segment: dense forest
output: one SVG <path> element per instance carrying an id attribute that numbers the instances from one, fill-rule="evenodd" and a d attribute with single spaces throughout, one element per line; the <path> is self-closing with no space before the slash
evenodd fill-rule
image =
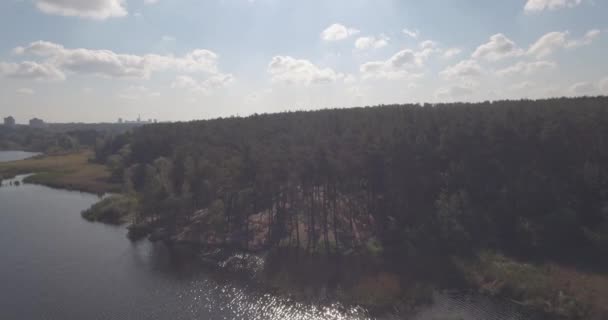
<path id="1" fill-rule="evenodd" d="M 161 229 L 170 239 L 256 250 L 275 247 L 291 248 L 310 253 L 330 254 L 366 251 L 395 263 L 427 255 L 467 254 L 480 249 L 494 249 L 520 256 L 588 262 L 594 265 L 603 265 L 608 246 L 608 97 L 586 97 L 475 103 L 401 105 L 272 114 L 179 123 L 146 125 L 131 132 L 96 141 L 96 159 L 111 165 L 115 178 L 125 180 L 125 192 L 134 195 L 140 204 L 136 224 L 152 229 Z"/>

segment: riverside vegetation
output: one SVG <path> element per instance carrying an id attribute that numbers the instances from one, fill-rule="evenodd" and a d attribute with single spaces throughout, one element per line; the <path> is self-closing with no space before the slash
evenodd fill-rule
<path id="1" fill-rule="evenodd" d="M 169 243 L 267 253 L 266 282 L 278 289 L 317 294 L 314 284 L 327 285 L 342 300 L 383 309 L 395 306 L 407 307 L 425 302 L 432 288 L 468 288 L 511 300 L 553 317 L 571 319 L 606 319 L 608 231 L 608 97 L 571 98 L 428 105 L 394 105 L 378 107 L 284 113 L 145 126 L 123 134 L 108 136 L 96 142 L 94 160 L 109 167 L 110 180 L 123 182 L 121 198 L 111 198 L 84 214 L 101 221 L 105 212 L 115 221 L 118 213 L 132 216 L 131 235 L 149 235 Z"/>
<path id="2" fill-rule="evenodd" d="M 112 182 L 110 178 L 110 172 L 105 165 L 100 164 L 89 161 L 94 152 L 86 150 L 72 151 L 66 153 L 42 156 L 24 160 L 2 163 L 0 163 L 0 179 L 4 179 L 11 178 L 20 174 L 33 174 L 25 178 L 24 182 L 46 185 L 52 187 L 89 192 L 98 194 L 102 194 L 110 192 L 118 192 L 121 190 L 120 185 Z"/>

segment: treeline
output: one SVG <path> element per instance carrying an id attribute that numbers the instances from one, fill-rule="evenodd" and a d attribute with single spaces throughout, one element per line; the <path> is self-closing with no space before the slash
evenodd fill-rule
<path id="1" fill-rule="evenodd" d="M 413 258 L 425 254 L 463 254 L 480 248 L 491 248 L 534 257 L 585 259 L 598 261 L 608 254 L 608 97 L 487 102 L 472 104 L 404 105 L 285 113 L 182 123 L 149 125 L 97 143 L 97 160 L 111 163 L 115 177 L 125 180 L 125 191 L 139 198 L 138 224 L 159 230 L 175 239 L 252 248 L 289 247 L 311 252 L 343 253 L 364 250 L 393 260 Z"/>
<path id="2" fill-rule="evenodd" d="M 0 150 L 18 150 L 53 153 L 54 152 L 75 150 L 80 147 L 80 133 L 75 132 L 71 133 L 66 133 L 52 132 L 46 129 L 40 128 L 34 128 L 27 126 L 20 126 L 12 127 L 0 125 Z"/>
<path id="3" fill-rule="evenodd" d="M 135 126 L 124 126 L 108 124 L 50 124 L 43 128 L 37 128 L 23 125 L 11 126 L 0 125 L 0 150 L 19 150 L 41 152 L 52 154 L 53 153 L 69 152 L 85 148 L 95 148 L 99 141 L 103 141 L 111 139 L 115 136 L 124 134 Z"/>

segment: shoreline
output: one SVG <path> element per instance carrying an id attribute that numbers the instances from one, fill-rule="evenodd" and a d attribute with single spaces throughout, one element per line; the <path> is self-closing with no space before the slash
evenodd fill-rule
<path id="1" fill-rule="evenodd" d="M 110 174 L 107 168 L 100 164 L 96 164 L 88 161 L 93 152 L 86 149 L 80 151 L 62 154 L 48 155 L 40 155 L 21 160 L 6 162 L 0 162 L 0 179 L 10 179 L 22 174 L 33 174 L 24 180 L 24 182 L 42 185 L 54 188 L 76 191 L 88 192 L 95 194 L 102 194 L 120 192 L 120 185 L 110 182 Z"/>
<path id="2" fill-rule="evenodd" d="M 578 319 L 592 313 L 603 315 L 608 313 L 602 306 L 603 301 L 594 300 L 581 291 L 598 290 L 597 285 L 608 284 L 608 276 L 569 269 L 559 265 L 536 265 L 517 261 L 499 254 L 482 252 L 476 257 L 459 260 L 456 264 L 461 268 L 455 277 L 463 276 L 465 282 L 455 290 L 470 290 L 486 296 L 511 301 L 527 309 L 563 319 Z M 85 150 L 80 152 L 61 155 L 45 155 L 18 161 L 0 163 L 0 175 L 6 179 L 20 174 L 35 173 L 27 177 L 23 182 L 43 185 L 58 189 L 73 190 L 97 194 L 114 193 L 120 189 L 120 185 L 108 183 L 110 175 L 106 167 L 88 162 L 91 151 Z M 332 298 L 349 305 L 359 305 L 380 314 L 395 308 L 411 311 L 426 305 L 432 292 L 441 288 L 430 281 L 407 282 L 403 280 L 403 274 L 393 273 L 376 266 L 368 275 L 359 274 L 351 278 L 358 278 L 359 283 L 351 283 L 347 286 L 339 281 L 331 285 L 336 289 Z M 320 270 L 327 271 L 327 264 L 316 262 L 321 255 L 296 254 L 301 260 L 297 263 L 279 259 L 271 271 L 264 270 L 261 280 L 264 287 L 279 294 L 302 299 L 318 297 L 319 292 L 329 292 L 322 282 L 331 280 L 321 280 Z M 144 231 L 145 241 L 156 232 L 156 241 L 166 241 L 169 246 L 193 246 L 203 256 L 206 248 L 216 248 L 224 253 L 230 251 L 218 246 L 182 241 L 174 241 L 157 232 L 156 227 Z M 250 271 L 239 267 L 239 259 L 233 259 L 228 263 L 224 260 L 214 260 L 212 256 L 204 256 L 208 263 L 224 264 L 224 270 L 239 275 L 247 275 Z M 274 263 L 272 254 L 278 250 L 261 250 L 266 263 Z M 231 252 L 248 256 L 257 256 L 261 253 L 240 250 Z M 298 270 L 298 264 L 305 265 L 310 273 L 303 275 L 302 270 Z M 529 286 L 531 279 L 538 279 L 535 287 Z M 522 274 L 531 276 L 529 280 L 517 278 Z M 575 280 L 569 283 L 564 277 Z M 308 285 L 316 282 L 317 288 Z M 129 224 L 126 219 L 119 224 Z M 369 260 L 363 257 L 359 261 Z M 320 258 L 328 260 L 332 257 Z M 349 267 L 357 263 L 351 262 Z M 92 220 L 107 223 L 102 220 Z"/>

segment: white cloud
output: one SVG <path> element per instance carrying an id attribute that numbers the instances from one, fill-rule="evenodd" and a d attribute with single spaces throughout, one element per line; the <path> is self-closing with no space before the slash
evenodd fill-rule
<path id="1" fill-rule="evenodd" d="M 566 47 L 567 43 L 566 37 L 568 33 L 564 32 L 551 32 L 544 35 L 532 45 L 528 51 L 528 54 L 536 56 L 537 58 L 541 58 L 549 55 L 553 53 L 556 49 Z"/>
<path id="2" fill-rule="evenodd" d="M 403 67 L 421 66 L 422 62 L 417 56 L 415 52 L 409 49 L 404 50 L 400 51 L 393 55 L 387 62 L 392 68 L 396 69 L 405 68 Z"/>
<path id="3" fill-rule="evenodd" d="M 419 30 L 417 30 L 403 29 L 402 32 L 406 35 L 414 39 L 418 39 L 418 38 L 420 34 Z"/>
<path id="4" fill-rule="evenodd" d="M 430 40 L 424 40 L 426 41 L 422 41 L 419 45 L 421 49 L 436 49 L 439 45 L 436 41 Z"/>
<path id="5" fill-rule="evenodd" d="M 589 45 L 593 42 L 593 40 L 599 36 L 602 31 L 595 29 L 589 31 L 580 39 L 573 39 L 575 40 L 568 39 L 569 33 L 567 32 L 551 32 L 544 35 L 531 45 L 527 53 L 538 58 L 542 58 L 552 54 L 554 52 L 559 49 L 566 48 L 574 48 Z"/>
<path id="6" fill-rule="evenodd" d="M 308 60 L 298 59 L 288 56 L 274 56 L 268 66 L 267 71 L 271 76 L 273 82 L 278 82 L 290 84 L 299 84 L 306 85 L 328 83 L 334 82 L 344 77 L 344 75 L 336 72 L 330 68 L 320 68 Z"/>
<path id="7" fill-rule="evenodd" d="M 462 53 L 462 50 L 459 48 L 450 48 L 446 50 L 445 50 L 443 54 L 443 57 L 447 59 L 454 57 Z"/>
<path id="8" fill-rule="evenodd" d="M 446 79 L 469 78 L 477 77 L 483 75 L 483 70 L 477 61 L 469 59 L 470 60 L 464 60 L 455 65 L 447 67 L 447 68 L 440 72 L 440 76 Z"/>
<path id="9" fill-rule="evenodd" d="M 111 78 L 148 78 L 154 72 L 167 70 L 194 73 L 205 73 L 211 75 L 221 74 L 218 69 L 218 55 L 208 50 L 199 49 L 194 50 L 182 57 L 177 57 L 170 55 L 161 55 L 151 54 L 143 55 L 119 54 L 109 50 L 73 49 L 66 48 L 61 45 L 50 42 L 39 41 L 30 44 L 26 47 L 19 47 L 14 49 L 15 53 L 21 55 L 33 55 L 46 58 L 45 64 L 57 69 L 85 75 L 93 75 Z"/>
<path id="10" fill-rule="evenodd" d="M 123 17 L 127 15 L 126 2 L 125 0 L 36 0 L 35 2 L 38 9 L 45 13 L 49 14 L 65 16 L 73 16 L 101 20 L 113 17 Z"/>
<path id="11" fill-rule="evenodd" d="M 10 78 L 32 79 L 39 80 L 65 80 L 65 74 L 52 64 L 46 63 L 39 63 L 31 61 L 25 61 L 18 63 L 10 63 L 0 62 L 0 75 Z"/>
<path id="12" fill-rule="evenodd" d="M 593 83 L 589 82 L 578 82 L 569 87 L 568 91 L 573 95 L 589 95 L 595 93 L 596 89 L 596 87 Z"/>
<path id="13" fill-rule="evenodd" d="M 503 34 L 499 33 L 491 36 L 489 42 L 485 43 L 478 47 L 472 55 L 473 58 L 480 59 L 484 59 L 492 61 L 495 61 L 510 57 L 518 56 L 524 53 L 520 48 L 512 41 Z"/>
<path id="14" fill-rule="evenodd" d="M 426 56 L 420 52 L 416 52 L 410 49 L 405 49 L 396 53 L 387 60 L 385 61 L 373 61 L 365 63 L 360 66 L 360 71 L 363 75 L 363 78 L 373 78 L 396 79 L 411 77 L 417 77 L 421 74 L 411 73 L 411 69 L 423 67 Z"/>
<path id="15" fill-rule="evenodd" d="M 390 39 L 390 38 L 383 34 L 378 37 L 371 36 L 367 37 L 361 37 L 357 39 L 355 43 L 355 47 L 360 50 L 374 49 L 378 49 L 387 46 Z"/>
<path id="16" fill-rule="evenodd" d="M 570 8 L 575 7 L 581 4 L 583 0 L 528 0 L 524 8 L 525 13 L 533 13 L 540 12 L 546 10 L 555 10 L 565 8 Z"/>
<path id="17" fill-rule="evenodd" d="M 440 44 L 435 41 L 431 40 L 424 40 L 426 41 L 422 41 L 419 45 L 421 51 L 417 52 L 416 55 L 422 61 L 427 60 L 432 54 L 441 52 L 441 49 L 439 49 L 439 45 Z"/>
<path id="18" fill-rule="evenodd" d="M 144 4 L 149 5 L 157 4 L 160 1 L 158 0 L 144 0 Z"/>
<path id="19" fill-rule="evenodd" d="M 405 49 L 398 52 L 385 61 L 372 61 L 364 63 L 360 66 L 360 71 L 364 79 L 368 79 L 372 78 L 379 79 L 392 79 L 415 78 L 422 76 L 422 73 L 418 72 L 411 72 L 414 70 L 418 70 L 424 66 L 425 62 L 431 54 L 438 50 L 433 48 L 436 46 L 436 43 L 431 41 L 425 41 L 419 46 L 424 49 L 417 51 L 409 49 Z"/>
<path id="20" fill-rule="evenodd" d="M 539 71 L 545 70 L 552 69 L 556 68 L 556 63 L 551 61 L 536 61 L 534 62 L 519 62 L 513 65 L 503 69 L 496 71 L 497 75 L 502 76 L 527 75 L 531 75 Z"/>
<path id="21" fill-rule="evenodd" d="M 357 82 L 358 80 L 356 76 L 351 74 L 344 76 L 344 83 L 347 84 L 353 84 Z"/>
<path id="22" fill-rule="evenodd" d="M 574 48 L 582 46 L 586 46 L 592 44 L 593 40 L 598 37 L 601 33 L 601 31 L 597 29 L 595 29 L 588 31 L 583 37 L 583 38 L 576 40 L 572 40 L 568 42 L 566 44 L 568 48 Z"/>
<path id="23" fill-rule="evenodd" d="M 32 95 L 36 92 L 33 89 L 29 88 L 18 88 L 20 89 L 16 90 L 17 93 L 23 95 Z"/>
<path id="24" fill-rule="evenodd" d="M 321 38 L 325 41 L 336 41 L 343 40 L 351 36 L 359 33 L 360 31 L 356 29 L 347 27 L 341 24 L 333 24 L 324 30 L 321 34 Z"/>

